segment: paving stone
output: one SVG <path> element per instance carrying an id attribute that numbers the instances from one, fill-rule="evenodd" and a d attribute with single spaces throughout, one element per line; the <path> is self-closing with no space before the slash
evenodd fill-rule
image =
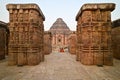
<path id="1" fill-rule="evenodd" d="M 16 66 L 8 66 L 7 64 L 7 60 L 1 61 L 0 62 L 0 80 L 120 80 L 120 68 L 119 70 L 120 64 L 120 60 L 114 59 L 114 66 L 107 66 L 99 67 L 94 65 L 90 66 L 88 66 L 84 65 L 79 62 L 75 61 L 75 55 L 72 55 L 68 53 L 63 53 L 53 52 L 49 55 L 46 55 L 45 57 L 45 61 L 40 63 L 39 65 L 33 66 L 24 66 L 20 67 Z"/>

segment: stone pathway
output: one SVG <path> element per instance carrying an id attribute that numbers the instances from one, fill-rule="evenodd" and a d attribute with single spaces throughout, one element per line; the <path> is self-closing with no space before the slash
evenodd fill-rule
<path id="1" fill-rule="evenodd" d="M 7 66 L 7 61 L 3 60 L 4 61 L 0 61 L 0 80 L 120 80 L 120 60 L 114 60 L 114 66 L 105 66 L 101 67 L 95 66 L 87 66 L 83 65 L 79 62 L 75 61 L 75 55 L 72 55 L 68 53 L 62 53 L 54 52 L 50 54 L 45 56 L 45 61 L 40 63 L 39 65 L 33 66 L 25 66 L 21 67 L 13 66 Z"/>

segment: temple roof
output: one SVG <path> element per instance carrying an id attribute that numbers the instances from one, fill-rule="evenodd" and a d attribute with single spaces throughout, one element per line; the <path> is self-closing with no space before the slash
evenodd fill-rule
<path id="1" fill-rule="evenodd" d="M 66 23 L 64 22 L 62 18 L 58 18 L 53 24 L 50 29 L 50 30 L 53 29 L 61 29 L 66 30 L 64 29 L 70 30 Z"/>

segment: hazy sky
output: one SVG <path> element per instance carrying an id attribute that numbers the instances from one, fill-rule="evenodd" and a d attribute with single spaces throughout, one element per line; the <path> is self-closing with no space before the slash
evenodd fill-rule
<path id="1" fill-rule="evenodd" d="M 6 4 L 13 3 L 34 3 L 38 4 L 46 18 L 44 22 L 45 30 L 49 30 L 49 29 L 56 20 L 58 18 L 63 18 L 63 19 L 71 30 L 76 30 L 76 24 L 75 17 L 82 5 L 86 3 L 114 3 L 116 4 L 116 8 L 112 13 L 112 20 L 115 20 L 120 18 L 120 1 L 118 0 L 0 0 L 0 21 L 9 22 L 9 14 L 7 10 L 6 9 Z"/>

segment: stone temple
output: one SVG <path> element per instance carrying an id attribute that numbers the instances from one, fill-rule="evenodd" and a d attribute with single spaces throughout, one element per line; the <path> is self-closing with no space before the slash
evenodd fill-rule
<path id="1" fill-rule="evenodd" d="M 55 50 L 60 50 L 58 49 L 62 48 L 68 47 L 68 37 L 71 31 L 70 30 L 66 23 L 64 22 L 62 18 L 58 18 L 53 24 L 51 27 L 49 31 L 52 33 L 52 49 Z"/>

